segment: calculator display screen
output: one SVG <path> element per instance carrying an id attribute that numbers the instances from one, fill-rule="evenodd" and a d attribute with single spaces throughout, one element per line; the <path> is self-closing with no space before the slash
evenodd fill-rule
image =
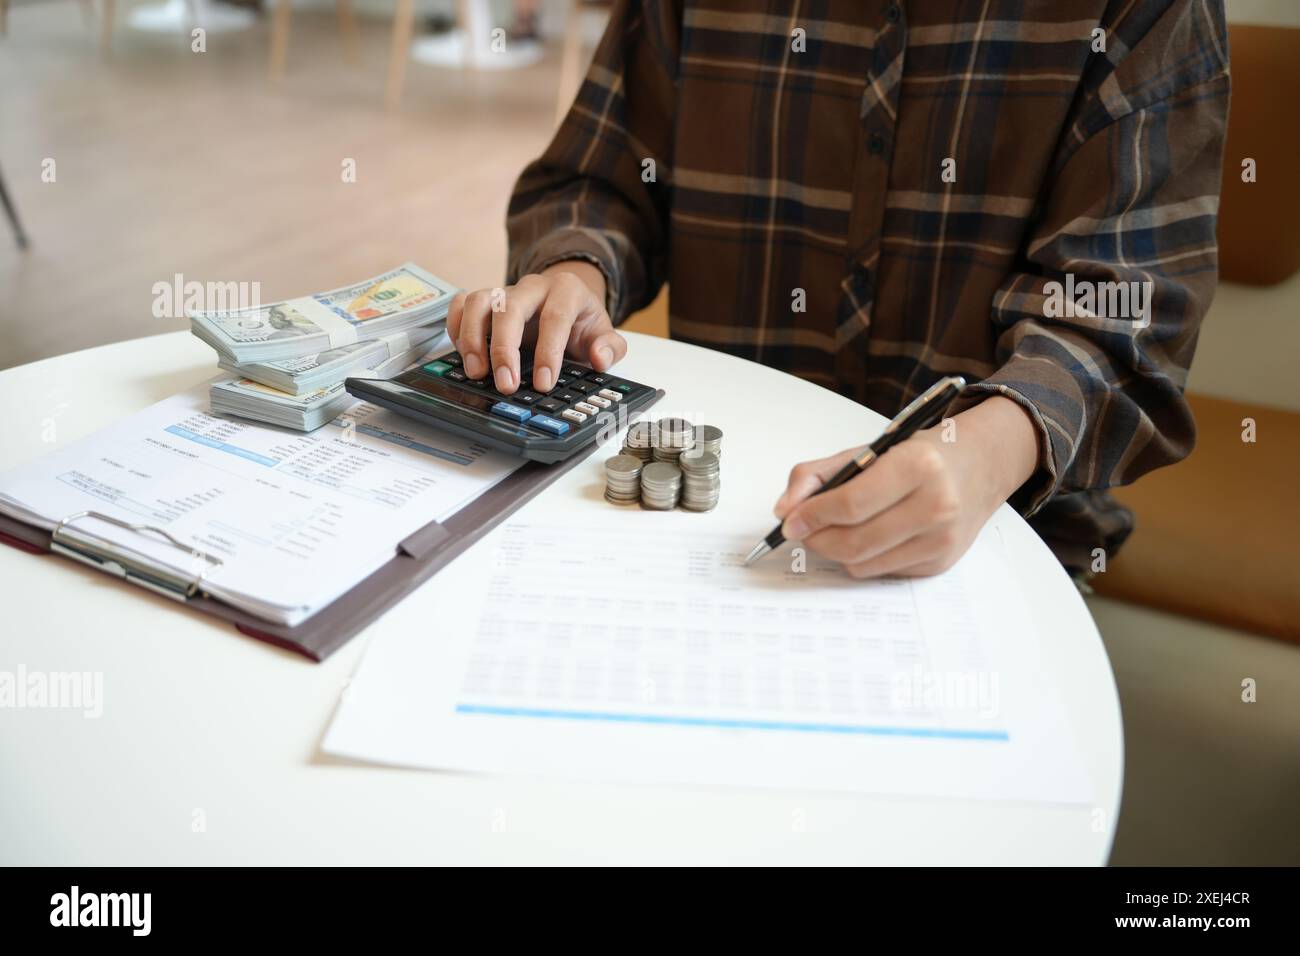
<path id="1" fill-rule="evenodd" d="M 498 399 L 494 399 L 450 386 L 437 377 L 424 374 L 417 370 L 411 370 L 397 377 L 396 381 L 411 388 L 465 407 L 488 413 Z"/>

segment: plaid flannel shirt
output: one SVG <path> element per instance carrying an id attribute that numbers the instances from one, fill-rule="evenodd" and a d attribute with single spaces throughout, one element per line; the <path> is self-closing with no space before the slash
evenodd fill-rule
<path id="1" fill-rule="evenodd" d="M 510 281 L 564 259 L 585 259 L 602 269 L 615 323 L 651 301 L 665 281 L 670 284 L 670 335 L 784 369 L 891 415 L 942 375 L 959 373 L 975 384 L 958 400 L 958 410 L 997 392 L 1015 401 L 1031 415 L 1040 436 L 1040 469 L 1012 500 L 1068 567 L 1087 568 L 1094 547 L 1117 548 L 1132 528 L 1132 516 L 1104 491 L 1189 454 L 1196 432 L 1181 390 L 1218 271 L 1215 231 L 1229 89 L 1227 37 L 1222 0 L 768 0 L 619 0 L 580 92 L 548 149 L 521 174 L 509 207 Z M 1091 283 L 1151 283 L 1144 317 L 1059 307 L 1067 276 L 1075 291 Z"/>

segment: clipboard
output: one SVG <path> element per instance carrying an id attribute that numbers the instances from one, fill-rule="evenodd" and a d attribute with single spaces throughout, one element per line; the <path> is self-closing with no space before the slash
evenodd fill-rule
<path id="1" fill-rule="evenodd" d="M 340 596 L 296 626 L 273 624 L 207 595 L 201 587 L 207 563 L 219 561 L 171 537 L 166 531 L 146 525 L 134 525 L 96 512 L 86 511 L 67 516 L 50 531 L 0 513 L 0 541 L 32 554 L 55 554 L 84 563 L 185 605 L 190 609 L 229 621 L 240 633 L 304 655 L 316 662 L 323 661 L 381 615 L 444 567 L 522 506 L 590 456 L 597 446 L 596 442 L 566 460 L 552 465 L 529 461 L 443 522 L 432 521 L 399 542 L 391 559 Z M 160 573 L 158 568 L 137 564 L 116 549 L 92 546 L 69 533 L 81 518 L 92 517 L 141 533 L 153 534 L 205 560 L 205 566 L 190 577 Z M 655 405 L 665 394 L 661 388 L 641 412 Z"/>

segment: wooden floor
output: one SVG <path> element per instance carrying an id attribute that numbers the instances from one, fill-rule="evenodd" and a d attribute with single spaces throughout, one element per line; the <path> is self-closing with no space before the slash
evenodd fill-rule
<path id="1" fill-rule="evenodd" d="M 277 90 L 266 82 L 269 22 L 232 35 L 209 34 L 207 53 L 192 53 L 185 39 L 144 35 L 125 26 L 121 2 L 112 58 L 98 56 L 98 24 L 84 22 L 78 3 L 50 3 L 11 9 L 8 35 L 0 40 L 0 165 L 33 245 L 20 254 L 0 221 L 0 368 L 115 340 L 184 328 L 184 320 L 152 317 L 153 285 L 179 274 L 201 281 L 260 281 L 263 302 L 337 285 L 411 259 L 464 286 L 494 285 L 502 281 L 505 256 L 504 214 L 511 185 L 523 164 L 543 149 L 552 131 L 558 73 L 557 50 L 536 66 L 517 72 L 471 74 L 411 64 L 401 111 L 387 114 L 382 107 L 390 20 L 360 18 L 362 63 L 347 64 L 335 16 L 328 10 L 295 11 L 286 77 Z M 356 161 L 357 183 L 341 182 L 342 162 Z M 42 162 L 55 160 L 56 182 L 41 182 Z"/>

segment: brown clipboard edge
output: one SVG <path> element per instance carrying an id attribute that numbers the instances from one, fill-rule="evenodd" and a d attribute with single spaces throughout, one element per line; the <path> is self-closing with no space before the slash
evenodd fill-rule
<path id="1" fill-rule="evenodd" d="M 185 606 L 230 622 L 239 631 L 255 639 L 302 654 L 315 662 L 321 662 L 522 506 L 590 456 L 598 447 L 596 442 L 563 462 L 548 466 L 531 460 L 444 522 L 432 521 L 399 543 L 395 557 L 306 620 L 293 627 L 272 624 L 201 593 L 184 602 Z M 51 533 L 0 513 L 0 541 L 32 555 L 50 554 Z M 666 394 L 661 388 L 650 402 L 627 420 L 632 423 Z"/>

